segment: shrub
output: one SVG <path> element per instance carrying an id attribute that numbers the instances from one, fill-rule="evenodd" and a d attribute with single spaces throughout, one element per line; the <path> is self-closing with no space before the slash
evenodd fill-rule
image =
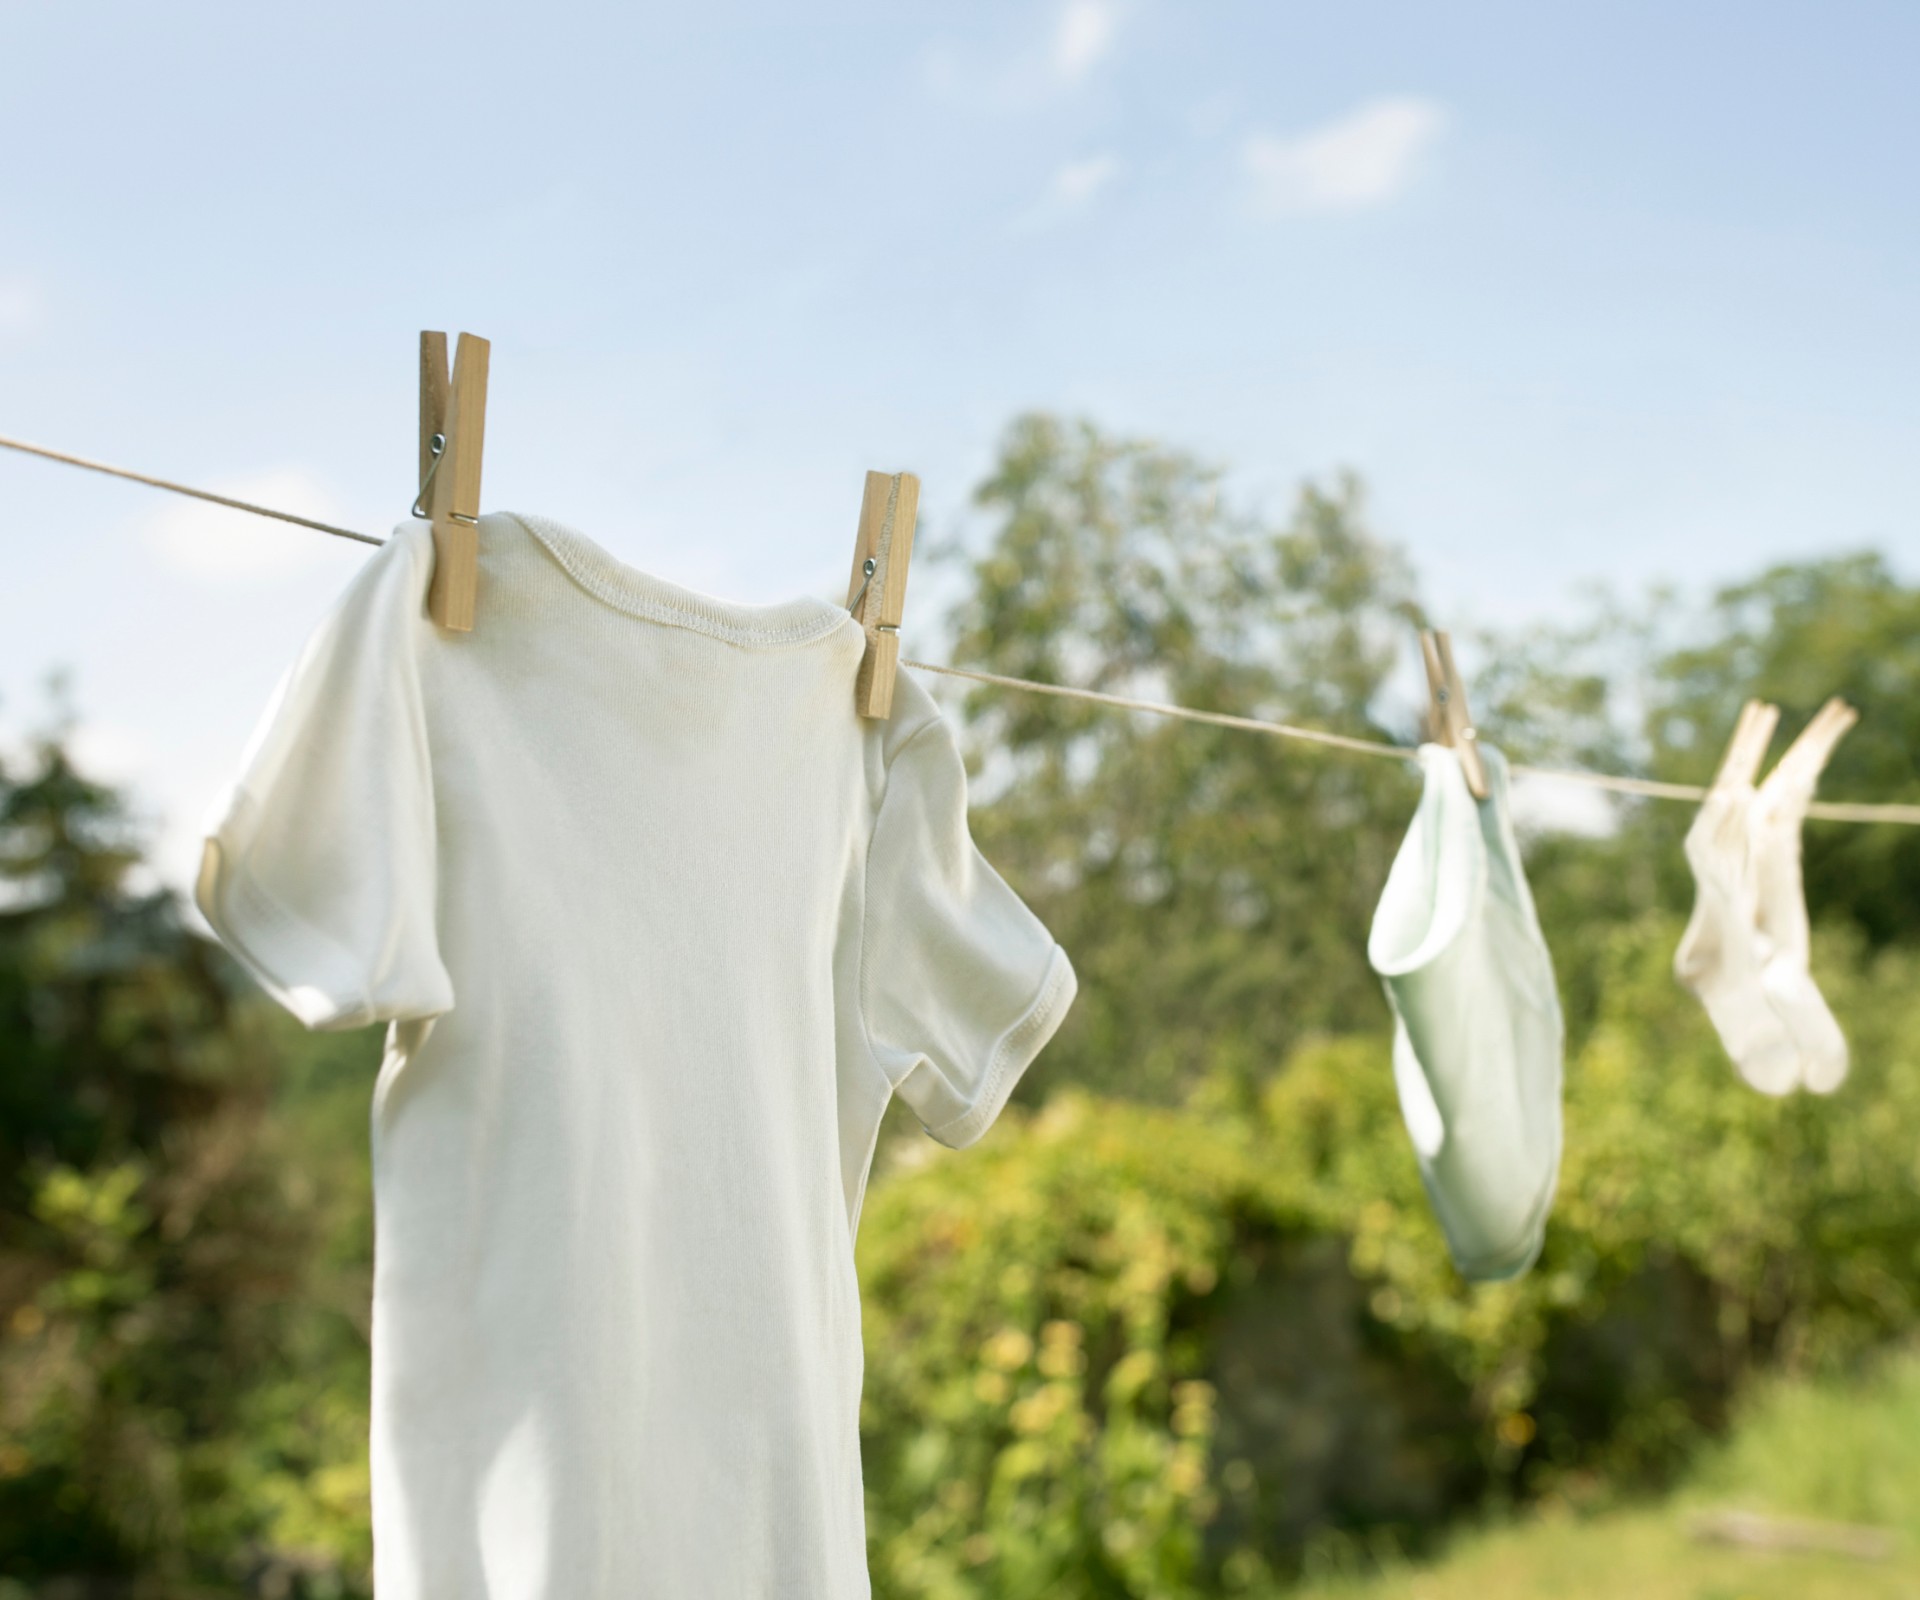
<path id="1" fill-rule="evenodd" d="M 1920 973 L 1911 954 L 1835 948 L 1822 976 L 1855 1041 L 1854 1076 L 1837 1096 L 1767 1100 L 1737 1081 L 1697 1005 L 1669 975 L 1677 924 L 1652 916 L 1613 934 L 1602 965 L 1597 1021 L 1568 1067 L 1566 1161 L 1546 1251 L 1532 1274 L 1513 1284 L 1469 1288 L 1451 1270 L 1398 1119 L 1384 1039 L 1330 1039 L 1301 1047 L 1254 1108 L 1218 1101 L 1157 1110 L 1065 1092 L 1036 1116 L 1012 1112 L 986 1145 L 955 1160 L 935 1152 L 876 1181 L 863 1225 L 869 1510 L 876 1591 L 896 1597 L 1169 1596 L 1241 1590 L 1296 1569 L 1318 1540 L 1358 1537 L 1416 1546 L 1462 1510 L 1498 1498 L 1578 1486 L 1603 1471 L 1628 1484 L 1665 1475 L 1714 1427 L 1751 1369 L 1837 1367 L 1920 1323 Z"/>

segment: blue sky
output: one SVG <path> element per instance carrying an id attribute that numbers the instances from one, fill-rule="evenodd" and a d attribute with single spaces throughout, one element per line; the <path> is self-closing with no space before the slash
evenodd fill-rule
<path id="1" fill-rule="evenodd" d="M 1875 545 L 1920 568 L 1920 96 L 1920 10 L 1904 4 L 1173 4 L 1171 0 L 795 6 L 33 5 L 0 0 L 0 431 L 385 532 L 413 491 L 417 330 L 477 330 L 494 341 L 484 504 L 558 516 L 635 565 L 740 600 L 836 589 L 866 467 L 922 473 L 924 528 L 951 531 L 1008 418 L 1044 406 L 1177 443 L 1231 466 L 1240 491 L 1282 511 L 1299 480 L 1351 466 L 1369 482 L 1378 530 L 1409 548 L 1442 616 L 1505 623 L 1562 610 L 1584 580 L 1712 582 L 1778 559 Z M 0 453 L 10 581 L 0 586 L 0 724 L 25 725 L 48 667 L 72 668 L 92 754 L 153 807 L 172 877 L 278 675 L 363 550 Z"/>

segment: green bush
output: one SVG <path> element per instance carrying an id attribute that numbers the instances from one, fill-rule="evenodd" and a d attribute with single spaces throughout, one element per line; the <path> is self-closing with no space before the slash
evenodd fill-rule
<path id="1" fill-rule="evenodd" d="M 1220 1099 L 1158 1110 L 1065 1092 L 1035 1116 L 1013 1112 L 984 1147 L 955 1159 L 936 1153 L 877 1181 L 863 1222 L 869 1511 L 877 1592 L 898 1598 L 1174 1596 L 1260 1588 L 1330 1539 L 1416 1548 L 1461 1511 L 1552 1488 L 1655 1482 L 1719 1423 L 1743 1375 L 1762 1363 L 1793 1369 L 1839 1366 L 1920 1323 L 1920 977 L 1912 955 L 1834 950 L 1821 975 L 1854 1036 L 1856 1067 L 1839 1095 L 1767 1100 L 1736 1080 L 1700 1010 L 1668 970 L 1678 924 L 1655 916 L 1614 933 L 1603 963 L 1597 1020 L 1568 1069 L 1566 1162 L 1547 1248 L 1535 1272 L 1515 1283 L 1473 1289 L 1454 1274 L 1425 1200 L 1395 1105 L 1384 1039 L 1335 1039 L 1303 1045 L 1253 1108 Z"/>
<path id="2" fill-rule="evenodd" d="M 363 1590 L 367 1550 L 366 1471 L 365 1217 L 333 1196 L 364 1194 L 367 1040 L 312 1041 L 264 998 L 241 991 L 223 956 L 187 929 L 176 896 L 130 882 L 139 853 L 122 797 L 74 769 L 57 730 L 18 771 L 0 762 L 0 1575 L 59 1594 L 137 1595 L 142 1600 L 245 1591 L 312 1600 Z M 361 1067 L 352 1119 L 322 1123 L 316 1098 L 295 1099 L 289 1079 L 331 1054 Z"/>

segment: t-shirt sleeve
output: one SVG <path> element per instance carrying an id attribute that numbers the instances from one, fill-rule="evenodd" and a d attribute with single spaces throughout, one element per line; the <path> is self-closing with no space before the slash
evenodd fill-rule
<path id="1" fill-rule="evenodd" d="M 200 909 L 228 949 L 278 1001 L 310 1028 L 345 1029 L 377 1021 L 431 1017 L 451 1009 L 454 1000 L 436 937 L 436 839 L 432 776 L 420 678 L 420 648 L 432 636 L 423 603 L 431 568 L 430 532 L 408 523 L 369 560 L 281 681 L 247 749 L 239 778 L 211 817 L 195 894 Z"/>
<path id="2" fill-rule="evenodd" d="M 1075 977 L 1067 957 L 1044 926 L 981 855 L 968 832 L 965 772 L 949 726 L 936 716 L 908 736 L 890 762 L 867 865 L 867 906 L 862 958 L 862 1007 L 872 1049 L 894 1087 L 937 1141 L 958 1149 L 978 1139 L 997 1116 L 1019 1078 L 1056 1030 L 1075 995 Z"/>

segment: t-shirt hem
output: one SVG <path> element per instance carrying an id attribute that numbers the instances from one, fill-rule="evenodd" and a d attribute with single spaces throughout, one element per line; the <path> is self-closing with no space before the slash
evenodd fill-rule
<path id="1" fill-rule="evenodd" d="M 1077 978 L 1063 948 L 1055 943 L 1037 999 L 1000 1039 L 978 1097 L 964 1112 L 937 1125 L 928 1125 L 926 1131 L 937 1141 L 957 1150 L 978 1140 L 1003 1109 L 1017 1083 L 1060 1026 L 1077 992 Z"/>
<path id="2" fill-rule="evenodd" d="M 1490 1283 L 1504 1281 L 1520 1276 L 1536 1262 L 1544 1244 L 1545 1228 L 1537 1225 L 1513 1247 L 1506 1251 L 1463 1261 L 1456 1258 L 1456 1268 L 1464 1279 L 1477 1283 Z"/>
<path id="3" fill-rule="evenodd" d="M 1463 1278 L 1476 1283 L 1500 1282 L 1520 1276 L 1533 1266 L 1543 1249 L 1547 1224 L 1558 1182 L 1558 1160 L 1512 1242 L 1501 1248 L 1482 1251 L 1469 1258 L 1454 1255 L 1455 1266 Z"/>

